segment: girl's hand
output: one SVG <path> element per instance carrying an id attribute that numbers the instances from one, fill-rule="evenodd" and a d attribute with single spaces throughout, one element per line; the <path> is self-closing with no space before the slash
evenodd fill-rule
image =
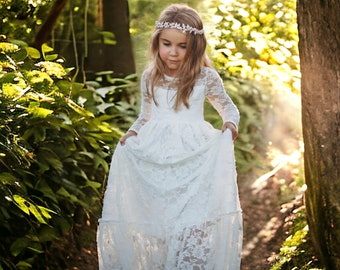
<path id="1" fill-rule="evenodd" d="M 129 131 L 124 135 L 123 135 L 119 141 L 121 145 L 125 145 L 126 140 L 130 137 L 133 136 L 137 136 L 137 133 L 135 131 L 131 130 Z"/>
<path id="2" fill-rule="evenodd" d="M 223 132 L 227 129 L 229 129 L 231 131 L 232 135 L 232 138 L 234 142 L 237 139 L 238 135 L 238 130 L 234 124 L 230 122 L 225 122 L 222 127 L 222 132 Z"/>

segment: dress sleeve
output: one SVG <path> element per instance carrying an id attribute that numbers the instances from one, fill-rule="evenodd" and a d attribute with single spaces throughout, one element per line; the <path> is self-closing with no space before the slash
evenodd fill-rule
<path id="1" fill-rule="evenodd" d="M 151 118 L 152 106 L 152 101 L 153 101 L 151 96 L 147 89 L 147 87 L 146 72 L 144 72 L 141 79 L 141 107 L 139 116 L 129 129 L 138 133 L 142 126 Z"/>
<path id="2" fill-rule="evenodd" d="M 210 68 L 208 73 L 207 71 L 206 93 L 206 97 L 217 111 L 223 120 L 223 122 L 230 122 L 234 124 L 237 129 L 240 117 L 238 109 L 229 96 L 226 92 L 223 84 L 222 80 L 217 72 Z"/>

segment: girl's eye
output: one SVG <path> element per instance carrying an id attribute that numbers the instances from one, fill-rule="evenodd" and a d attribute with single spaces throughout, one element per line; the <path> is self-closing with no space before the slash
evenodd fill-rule
<path id="1" fill-rule="evenodd" d="M 164 46 L 170 46 L 170 43 L 163 43 Z"/>
<path id="2" fill-rule="evenodd" d="M 180 45 L 180 46 L 182 49 L 186 49 L 186 45 L 182 44 L 184 45 Z"/>

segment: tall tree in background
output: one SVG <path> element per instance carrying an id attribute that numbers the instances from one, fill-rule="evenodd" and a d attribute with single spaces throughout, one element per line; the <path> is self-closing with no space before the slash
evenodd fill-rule
<path id="1" fill-rule="evenodd" d="M 81 72 L 78 74 L 85 73 L 90 80 L 96 72 L 107 71 L 113 72 L 113 77 L 123 77 L 130 74 L 135 73 L 135 65 L 129 28 L 129 8 L 127 0 L 88 0 L 84 1 L 80 0 L 73 0 L 68 3 L 59 24 L 54 34 L 56 41 L 56 48 L 68 61 L 73 66 L 79 67 Z M 76 42 L 77 53 L 74 53 L 74 45 L 73 38 Z"/>
<path id="2" fill-rule="evenodd" d="M 130 74 L 135 73 L 135 66 L 132 47 L 132 44 L 129 31 L 129 8 L 127 0 L 100 0 L 103 4 L 103 30 L 111 32 L 115 35 L 116 44 L 115 49 L 107 52 L 108 54 L 102 60 L 106 62 L 108 67 L 112 67 L 116 73 L 126 75 Z"/>
<path id="3" fill-rule="evenodd" d="M 340 143 L 340 30 L 340 0 L 298 0 L 297 11 L 298 15 L 299 35 L 300 40 L 299 47 L 301 63 L 302 81 L 302 112 L 303 134 L 305 146 L 305 175 L 308 188 L 306 194 L 306 203 L 309 227 L 314 246 L 321 261 L 327 269 L 340 269 Z"/>
<path id="4" fill-rule="evenodd" d="M 36 49 L 41 49 L 42 44 L 48 42 L 51 38 L 51 34 L 59 16 L 67 3 L 68 0 L 56 0 L 53 5 L 47 18 L 35 36 L 34 42 L 33 42 L 32 46 L 38 48 Z"/>
<path id="5" fill-rule="evenodd" d="M 121 77 L 135 73 L 135 65 L 130 32 L 129 4 L 127 0 L 47 0 L 43 1 L 21 0 L 9 1 L 0 1 L 0 34 L 4 35 L 12 39 L 18 39 L 23 41 L 40 50 L 43 43 L 47 43 L 51 45 L 57 53 L 65 58 L 69 67 L 76 67 L 77 73 L 83 81 L 87 79 L 85 74 L 89 75 L 90 79 L 94 79 L 96 73 L 101 71 L 112 72 L 115 77 Z"/>

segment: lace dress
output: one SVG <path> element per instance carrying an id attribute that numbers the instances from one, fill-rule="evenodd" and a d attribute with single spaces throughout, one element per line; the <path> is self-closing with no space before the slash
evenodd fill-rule
<path id="1" fill-rule="evenodd" d="M 225 91 L 221 80 L 215 69 L 203 68 L 189 100 L 190 109 L 184 107 L 176 113 L 172 107 L 176 90 L 171 87 L 174 79 L 166 76 L 160 87 L 155 88 L 157 106 L 148 94 L 146 84 L 146 71 L 142 77 L 141 83 L 142 93 L 142 101 L 141 114 L 130 129 L 137 132 L 138 136 L 128 138 L 124 146 L 118 145 L 113 156 L 103 205 L 103 209 L 97 233 L 99 265 L 100 270 L 172 270 L 176 269 L 197 270 L 239 270 L 242 241 L 242 219 L 237 187 L 233 143 L 230 129 L 223 132 L 213 128 L 203 117 L 204 98 L 208 98 L 223 119 L 237 125 L 239 120 L 239 112 Z"/>

